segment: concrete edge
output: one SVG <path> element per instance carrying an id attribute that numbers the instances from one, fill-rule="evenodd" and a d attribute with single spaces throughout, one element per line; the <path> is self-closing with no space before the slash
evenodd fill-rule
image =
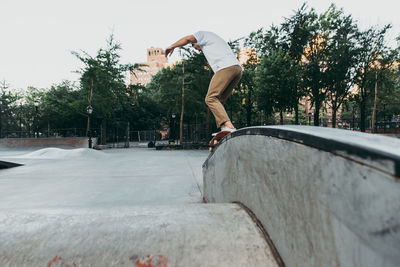
<path id="1" fill-rule="evenodd" d="M 236 201 L 232 203 L 234 203 L 241 207 L 249 216 L 253 221 L 254 222 L 268 244 L 273 256 L 279 267 L 284 267 L 286 266 L 276 247 L 273 242 L 270 236 L 259 219 L 257 217 L 253 211 L 242 203 L 240 202 L 236 202 Z"/>
<path id="2" fill-rule="evenodd" d="M 22 164 L 16 163 L 4 161 L 0 161 L 0 169 L 4 169 L 16 167 L 24 165 Z"/>
<path id="3" fill-rule="evenodd" d="M 238 130 L 224 137 L 210 154 L 204 163 L 202 168 L 207 167 L 209 159 L 212 157 L 220 145 L 233 138 L 246 135 L 256 135 L 267 136 L 294 142 L 298 143 L 324 151 L 333 153 L 339 156 L 343 157 L 343 154 L 338 152 L 345 152 L 349 155 L 352 155 L 362 159 L 383 160 L 392 161 L 395 167 L 393 172 L 383 169 L 380 170 L 394 176 L 395 179 L 400 179 L 400 156 L 389 153 L 385 151 L 363 146 L 357 144 L 334 140 L 330 138 L 326 138 L 308 133 L 304 133 L 291 128 L 283 129 L 285 128 L 265 127 L 246 127 Z M 363 163 L 370 166 L 368 163 L 364 162 Z"/>

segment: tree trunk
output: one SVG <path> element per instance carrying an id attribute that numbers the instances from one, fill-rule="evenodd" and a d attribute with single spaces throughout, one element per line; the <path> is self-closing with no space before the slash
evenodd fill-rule
<path id="1" fill-rule="evenodd" d="M 299 110 L 298 106 L 299 100 L 298 98 L 295 107 L 294 105 L 295 115 L 295 125 L 299 125 Z"/>
<path id="2" fill-rule="evenodd" d="M 183 62 L 182 69 L 182 93 L 181 108 L 180 125 L 180 143 L 182 146 L 183 142 L 183 126 L 184 108 L 184 64 Z"/>
<path id="3" fill-rule="evenodd" d="M 376 113 L 377 98 L 378 92 L 377 77 L 377 73 L 376 71 L 376 76 L 375 87 L 374 104 L 373 108 L 372 119 L 371 132 L 374 133 L 375 133 L 375 129 Z"/>
<path id="4" fill-rule="evenodd" d="M 107 122 L 106 118 L 104 118 L 102 119 L 101 132 L 101 143 L 102 145 L 106 145 L 107 135 L 106 137 L 107 133 L 106 130 L 107 130 L 106 128 Z"/>
<path id="5" fill-rule="evenodd" d="M 249 89 L 248 97 L 247 101 L 246 112 L 246 120 L 247 126 L 251 126 L 252 109 L 252 104 L 251 100 L 252 96 L 251 94 L 251 90 Z"/>
<path id="6" fill-rule="evenodd" d="M 251 114 L 252 116 L 251 111 L 251 106 L 249 105 L 247 105 L 246 110 L 246 124 L 247 126 L 251 126 Z"/>
<path id="7" fill-rule="evenodd" d="M 336 123 L 337 109 L 334 107 L 332 107 L 332 128 L 336 128 Z"/>
<path id="8" fill-rule="evenodd" d="M 130 123 L 128 120 L 127 124 L 126 133 L 126 139 L 125 146 L 123 147 L 128 148 L 130 147 Z"/>
<path id="9" fill-rule="evenodd" d="M 319 126 L 319 113 L 321 102 L 320 104 L 319 99 L 316 99 L 315 102 L 314 120 L 314 126 Z"/>
<path id="10" fill-rule="evenodd" d="M 366 99 L 363 98 L 365 97 L 362 97 L 360 105 L 360 128 L 361 132 L 365 132 L 366 130 Z"/>
<path id="11" fill-rule="evenodd" d="M 284 111 L 280 110 L 280 124 L 283 125 L 283 112 Z"/>

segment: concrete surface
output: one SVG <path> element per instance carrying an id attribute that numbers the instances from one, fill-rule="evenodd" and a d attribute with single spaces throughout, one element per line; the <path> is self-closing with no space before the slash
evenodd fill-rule
<path id="1" fill-rule="evenodd" d="M 13 209 L 22 208 L 61 208 L 80 207 L 84 208 L 105 207 L 117 207 L 137 205 L 196 203 L 202 202 L 202 181 L 201 166 L 209 152 L 205 151 L 158 151 L 138 148 L 128 149 L 119 149 L 99 151 L 85 148 L 67 150 L 55 148 L 48 148 L 32 151 L 0 151 L 0 159 L 12 162 L 26 164 L 20 167 L 0 171 L 0 209 L 5 208 Z"/>
<path id="2" fill-rule="evenodd" d="M 242 129 L 227 137 L 209 157 L 203 166 L 204 184 L 204 196 L 209 202 L 226 203 L 237 201 L 242 203 L 252 210 L 263 225 L 287 266 L 398 266 L 400 259 L 400 186 L 397 174 L 400 156 L 400 140 L 335 129 L 308 127 L 261 127 Z"/>
<path id="3" fill-rule="evenodd" d="M 71 149 L 46 148 L 39 150 L 22 151 L 14 150 L 0 151 L 0 159 L 25 164 L 24 166 L 0 171 L 0 266 L 48 266 L 52 267 L 103 266 L 152 266 L 173 266 L 278 266 L 262 232 L 246 211 L 236 204 L 202 204 L 202 164 L 208 155 L 209 151 L 159 151 L 143 148 L 103 150 Z"/>
<path id="4" fill-rule="evenodd" d="M 169 206 L 141 206 L 107 209 L 51 209 L 7 211 L 0 213 L 0 266 L 48 266 L 54 260 L 53 266 L 115 266 L 140 266 L 137 261 L 147 255 L 162 255 L 167 264 L 154 266 L 276 266 L 265 240 L 245 211 L 234 204 L 211 205 L 201 204 L 188 204 Z"/>

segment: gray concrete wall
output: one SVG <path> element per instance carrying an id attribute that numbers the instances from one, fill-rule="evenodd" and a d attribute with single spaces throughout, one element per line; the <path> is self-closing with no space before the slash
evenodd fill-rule
<path id="1" fill-rule="evenodd" d="M 0 139 L 0 148 L 20 149 L 29 148 L 42 148 L 48 147 L 71 148 L 84 148 L 88 147 L 88 137 L 71 137 L 69 138 L 4 138 Z M 96 138 L 92 138 L 94 144 L 96 144 Z"/>
<path id="2" fill-rule="evenodd" d="M 268 233 L 286 265 L 293 266 L 399 266 L 400 258 L 400 190 L 399 177 L 400 155 L 400 140 L 341 130 L 311 127 L 260 127 L 240 130 L 227 137 L 209 157 L 203 166 L 204 196 L 208 202 L 224 203 L 238 201 L 248 207 L 259 219 Z"/>

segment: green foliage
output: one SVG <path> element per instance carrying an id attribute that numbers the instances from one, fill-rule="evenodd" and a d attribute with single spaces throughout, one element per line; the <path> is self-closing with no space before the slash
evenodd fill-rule
<path id="1" fill-rule="evenodd" d="M 287 109 L 295 111 L 295 122 L 299 124 L 298 104 L 299 100 L 306 94 L 306 90 L 303 75 L 305 70 L 301 63 L 305 48 L 312 35 L 312 32 L 315 28 L 315 22 L 317 16 L 313 9 L 308 12 L 307 7 L 304 3 L 301 8 L 291 17 L 286 19 L 279 27 L 272 25 L 269 30 L 260 29 L 256 32 L 251 33 L 249 37 L 245 40 L 245 45 L 253 49 L 258 57 L 268 57 L 272 54 L 280 53 L 279 51 L 286 53 L 291 59 L 290 69 L 291 75 L 291 79 L 290 83 L 292 87 L 280 93 L 291 93 L 286 97 L 290 100 Z M 266 108 L 264 104 L 259 105 L 257 106 Z M 280 81 L 284 82 L 284 80 L 276 78 Z M 271 111 L 267 111 L 268 115 Z"/>
<path id="2" fill-rule="evenodd" d="M 356 121 L 360 120 L 360 130 L 366 130 L 366 122 L 372 111 L 375 85 L 378 89 L 377 106 L 377 120 L 390 120 L 393 116 L 400 113 L 400 34 L 397 39 L 399 43 L 394 49 L 386 46 L 385 38 L 390 25 L 381 27 L 373 26 L 361 32 L 352 16 L 332 5 L 323 13 L 317 14 L 315 10 L 304 4 L 280 24 L 259 29 L 242 38 L 228 42 L 235 54 L 243 48 L 249 49 L 249 59 L 243 66 L 244 72 L 239 84 L 225 104 L 228 114 L 238 126 L 260 124 L 280 112 L 282 124 L 282 112 L 295 112 L 294 124 L 309 124 L 306 110 L 299 106 L 299 100 L 305 97 L 312 102 L 315 126 L 319 124 L 319 115 L 324 116 L 323 104 L 331 105 L 333 111 L 332 120 L 335 126 L 336 114 L 342 107 L 342 119 L 352 122 L 352 127 L 356 127 Z M 81 74 L 79 86 L 67 81 L 63 81 L 46 89 L 29 87 L 24 94 L 13 89 L 4 81 L 0 86 L 0 136 L 4 137 L 10 132 L 28 131 L 32 133 L 36 125 L 35 117 L 42 134 L 48 128 L 87 128 L 86 106 L 93 105 L 92 127 L 100 127 L 101 121 L 107 120 L 110 127 L 118 127 L 118 124 L 129 122 L 132 130 L 158 129 L 169 123 L 172 113 L 179 117 L 181 111 L 183 68 L 184 68 L 185 103 L 184 122 L 189 123 L 210 121 L 209 112 L 204 100 L 213 73 L 203 54 L 191 49 L 180 48 L 182 61 L 157 73 L 146 87 L 138 85 L 125 85 L 125 76 L 127 72 L 140 69 L 145 65 L 120 63 L 121 46 L 111 34 L 104 48 L 99 49 L 94 57 L 83 51 L 71 53 L 84 64 L 77 72 Z M 38 109 L 34 105 L 34 101 L 39 101 Z"/>
<path id="3" fill-rule="evenodd" d="M 293 96 L 293 91 L 295 87 L 295 81 L 293 73 L 293 69 L 294 61 L 288 54 L 281 50 L 272 52 L 270 55 L 263 57 L 256 71 L 256 76 L 255 80 L 256 86 L 256 97 L 259 108 L 263 110 L 266 114 L 270 115 L 274 112 L 279 112 L 281 115 L 281 123 L 283 123 L 282 113 L 285 111 L 289 111 L 293 107 L 293 103 L 296 99 Z"/>
<path id="4" fill-rule="evenodd" d="M 256 112 L 256 108 L 254 96 L 254 90 L 256 87 L 255 81 L 256 73 L 256 69 L 258 65 L 258 61 L 254 53 L 250 52 L 248 55 L 249 57 L 246 63 L 243 64 L 243 73 L 237 90 L 240 94 L 242 101 L 242 107 L 244 104 L 244 110 L 246 118 L 246 126 L 251 126 L 252 124 L 253 116 Z M 236 96 L 235 94 L 231 97 L 233 98 Z M 233 101 L 234 99 L 229 100 Z"/>
<path id="5" fill-rule="evenodd" d="M 372 27 L 367 30 L 362 32 L 358 32 L 357 39 L 357 62 L 355 82 L 359 89 L 359 93 L 356 95 L 355 99 L 359 106 L 360 110 L 360 125 L 361 131 L 366 131 L 367 108 L 367 104 L 373 94 L 377 73 L 386 68 L 386 65 L 381 65 L 381 61 L 393 60 L 390 55 L 391 54 L 385 44 L 385 37 L 387 30 L 392 26 L 387 25 L 382 28 Z"/>
<path id="6" fill-rule="evenodd" d="M 154 100 L 156 105 L 160 108 L 161 113 L 165 115 L 165 122 L 167 123 L 172 114 L 180 114 L 181 108 L 182 80 L 183 72 L 183 63 L 185 73 L 184 77 L 185 85 L 185 110 L 184 117 L 185 121 L 193 121 L 195 117 L 202 119 L 205 119 L 207 112 L 206 106 L 204 102 L 204 98 L 208 89 L 208 85 L 212 76 L 212 72 L 203 54 L 200 54 L 190 50 L 186 52 L 186 59 L 176 65 L 172 68 L 165 68 L 155 75 L 147 86 L 146 90 L 146 94 Z"/>
<path id="7" fill-rule="evenodd" d="M 324 15 L 329 18 L 327 42 L 327 51 L 326 56 L 327 60 L 326 79 L 327 100 L 332 108 L 332 124 L 334 128 L 336 125 L 336 114 L 340 107 L 349 96 L 349 92 L 354 85 L 354 80 L 356 72 L 356 66 L 357 62 L 356 58 L 358 52 L 356 47 L 358 30 L 357 26 L 350 15 L 344 15 L 343 10 L 337 10 L 335 6 L 332 5 Z"/>
<path id="8" fill-rule="evenodd" d="M 8 132 L 18 129 L 18 122 L 14 118 L 21 114 L 20 113 L 21 111 L 18 104 L 19 101 L 22 97 L 20 93 L 13 91 L 5 81 L 0 82 L 0 137 L 8 136 Z"/>
<path id="9" fill-rule="evenodd" d="M 39 104 L 40 110 L 41 125 L 43 129 L 48 125 L 55 129 L 68 128 L 85 128 L 86 118 L 86 114 L 82 112 L 80 107 L 82 95 L 78 88 L 75 85 L 68 81 L 63 81 L 59 84 L 55 84 L 42 96 L 40 106 Z"/>
<path id="10" fill-rule="evenodd" d="M 131 65 L 121 64 L 119 61 L 120 57 L 119 52 L 121 49 L 121 45 L 115 41 L 112 34 L 107 41 L 107 47 L 104 49 L 100 49 L 95 57 L 91 56 L 84 51 L 82 55 L 76 52 L 72 52 L 85 66 L 78 72 L 82 75 L 80 79 L 81 87 L 81 94 L 88 97 L 85 100 L 83 97 L 78 105 L 80 112 L 84 113 L 87 105 L 92 105 L 98 117 L 109 118 L 113 115 L 115 110 L 119 109 L 126 96 L 126 87 L 124 81 L 124 75 L 131 67 Z"/>
<path id="11" fill-rule="evenodd" d="M 377 120 L 389 121 L 392 119 L 393 115 L 400 114 L 400 75 L 399 66 L 391 59 L 396 56 L 392 54 L 386 58 L 386 61 L 383 57 L 380 62 L 383 67 L 379 68 L 376 76 L 377 80 L 378 90 L 377 113 Z M 398 52 L 392 51 L 396 53 Z"/>
<path id="12" fill-rule="evenodd" d="M 285 18 L 285 20 L 281 25 L 280 30 L 279 28 L 281 46 L 284 50 L 288 52 L 291 57 L 297 62 L 295 63 L 300 63 L 302 59 L 302 56 L 310 38 L 312 37 L 312 32 L 315 27 L 315 23 L 314 23 L 317 19 L 317 15 L 312 8 L 309 12 L 306 4 L 304 3 L 301 8 L 296 11 L 294 15 L 288 18 Z"/>

